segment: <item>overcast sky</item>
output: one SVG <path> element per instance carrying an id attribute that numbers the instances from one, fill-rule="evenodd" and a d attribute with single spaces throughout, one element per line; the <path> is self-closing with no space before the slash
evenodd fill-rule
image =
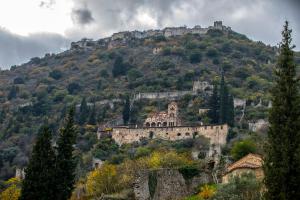
<path id="1" fill-rule="evenodd" d="M 84 37 L 96 39 L 108 36 L 115 32 L 127 30 L 142 30 L 158 28 L 163 28 L 167 26 L 180 26 L 185 25 L 189 27 L 196 25 L 200 25 L 204 27 L 211 25 L 215 20 L 222 20 L 224 25 L 231 26 L 233 30 L 245 34 L 250 38 L 257 41 L 262 41 L 267 44 L 275 45 L 280 41 L 281 37 L 280 33 L 284 20 L 289 20 L 293 30 L 293 37 L 298 51 L 300 47 L 300 0 L 181 0 L 1 0 L 0 9 L 0 67 L 3 69 L 8 68 L 13 65 L 22 63 L 27 61 L 32 57 L 41 56 L 48 52 L 59 52 L 69 48 L 71 41 L 76 41 Z"/>

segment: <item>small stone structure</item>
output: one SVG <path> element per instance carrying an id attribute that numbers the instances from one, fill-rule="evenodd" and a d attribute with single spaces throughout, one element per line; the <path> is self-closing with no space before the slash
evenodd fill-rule
<path id="1" fill-rule="evenodd" d="M 153 171 L 146 170 L 138 172 L 138 174 L 135 181 L 134 188 L 135 199 L 138 200 L 171 200 L 169 199 L 176 200 L 180 200 L 189 195 L 193 194 L 200 184 L 206 184 L 212 182 L 212 177 L 209 173 L 205 172 L 201 172 L 195 176 L 190 179 L 186 180 L 179 170 L 175 169 L 161 169 L 157 170 L 151 170 Z M 151 178 L 156 180 L 155 183 L 151 183 Z"/>
<path id="2" fill-rule="evenodd" d="M 222 183 L 228 183 L 230 179 L 231 178 L 235 176 L 239 176 L 244 173 L 253 173 L 256 177 L 258 180 L 262 180 L 264 176 L 263 169 L 262 170 L 263 161 L 261 156 L 256 154 L 251 154 L 251 153 L 246 156 L 242 158 L 236 162 L 227 167 L 226 172 L 223 176 L 222 179 Z"/>
<path id="3" fill-rule="evenodd" d="M 16 168 L 15 177 L 16 178 L 20 179 L 24 179 L 25 177 L 25 169 L 23 168 Z"/>
<path id="4" fill-rule="evenodd" d="M 249 122 L 248 124 L 250 132 L 251 131 L 256 132 L 267 128 L 269 125 L 268 121 L 267 121 L 263 119 L 260 119 L 254 122 Z"/>
<path id="5" fill-rule="evenodd" d="M 104 163 L 101 159 L 93 158 L 92 163 L 92 165 L 93 169 L 100 168 L 103 164 Z"/>
<path id="6" fill-rule="evenodd" d="M 210 84 L 206 81 L 195 81 L 193 85 L 193 91 L 195 92 L 200 91 L 202 92 L 209 91 L 213 90 L 213 85 Z"/>
<path id="7" fill-rule="evenodd" d="M 234 108 L 239 107 L 244 107 L 246 104 L 246 100 L 244 99 L 234 98 Z"/>

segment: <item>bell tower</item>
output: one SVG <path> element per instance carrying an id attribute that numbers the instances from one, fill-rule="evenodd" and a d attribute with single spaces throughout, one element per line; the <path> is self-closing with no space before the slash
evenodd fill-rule
<path id="1" fill-rule="evenodd" d="M 178 114 L 178 107 L 176 102 L 171 102 L 168 106 L 168 117 L 173 118 L 177 118 Z"/>

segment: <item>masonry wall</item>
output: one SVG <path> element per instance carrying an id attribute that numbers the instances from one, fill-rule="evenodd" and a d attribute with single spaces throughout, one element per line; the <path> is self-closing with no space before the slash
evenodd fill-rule
<path id="1" fill-rule="evenodd" d="M 193 126 L 195 127 L 188 126 L 166 127 L 147 127 L 139 128 L 117 127 L 113 128 L 112 133 L 112 137 L 119 145 L 123 144 L 135 142 L 139 142 L 143 138 L 151 138 L 155 139 L 155 138 L 173 141 L 191 138 L 196 137 L 203 136 L 210 139 L 211 148 L 210 149 L 209 156 L 213 156 L 215 153 L 220 154 L 221 150 L 221 146 L 226 145 L 226 139 L 228 132 L 228 126 L 225 124 L 221 125 L 207 126 Z"/>

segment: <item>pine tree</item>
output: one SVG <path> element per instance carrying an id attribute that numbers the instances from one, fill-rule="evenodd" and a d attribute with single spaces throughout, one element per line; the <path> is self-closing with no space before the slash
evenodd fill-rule
<path id="1" fill-rule="evenodd" d="M 87 105 L 86 98 L 84 97 L 81 102 L 80 106 L 79 115 L 78 122 L 81 126 L 82 125 L 86 122 L 89 115 L 89 110 Z"/>
<path id="2" fill-rule="evenodd" d="M 220 104 L 219 119 L 219 123 L 226 123 L 227 121 L 228 105 L 228 92 L 226 84 L 224 78 L 224 72 L 222 72 L 221 80 L 220 85 Z"/>
<path id="3" fill-rule="evenodd" d="M 218 123 L 219 119 L 219 104 L 218 89 L 218 85 L 216 84 L 214 84 L 213 93 L 209 100 L 208 105 L 209 103 L 209 109 L 210 109 L 208 113 L 208 117 L 211 119 L 211 123 L 215 123 L 214 124 Z"/>
<path id="4" fill-rule="evenodd" d="M 123 120 L 125 125 L 127 125 L 129 121 L 130 117 L 130 101 L 129 96 L 127 96 L 125 102 L 125 104 L 123 110 Z"/>
<path id="5" fill-rule="evenodd" d="M 56 169 L 56 179 L 57 191 L 57 195 L 56 200 L 65 200 L 69 199 L 74 186 L 75 178 L 76 161 L 73 155 L 74 147 L 76 140 L 76 130 L 74 124 L 74 107 L 69 111 L 64 127 L 60 130 L 60 134 L 57 142 L 57 146 Z"/>
<path id="6" fill-rule="evenodd" d="M 264 166 L 265 178 L 264 182 L 266 187 L 266 199 L 271 200 L 293 200 L 300 199 L 300 186 L 299 182 L 300 178 L 300 114 L 299 87 L 299 81 L 296 77 L 296 66 L 294 62 L 293 48 L 295 47 L 291 45 L 291 31 L 288 26 L 288 22 L 286 22 L 282 34 L 283 38 L 280 47 L 280 53 L 275 71 L 275 81 L 274 86 L 271 92 L 272 96 L 272 107 L 270 110 L 269 118 L 270 126 L 268 133 L 268 141 L 266 150 L 267 154 Z"/>
<path id="7" fill-rule="evenodd" d="M 53 149 L 51 145 L 51 133 L 48 127 L 44 127 L 41 128 L 39 133 L 37 137 L 37 140 L 33 148 L 32 155 L 30 159 L 29 163 L 25 171 L 26 175 L 22 185 L 22 190 L 20 200 L 31 200 L 35 199 L 42 200 L 51 200 L 55 199 L 56 190 L 55 179 L 55 154 Z"/>
<path id="8" fill-rule="evenodd" d="M 234 125 L 234 100 L 232 95 L 229 95 L 228 98 L 227 113 L 227 122 L 229 126 L 233 127 Z"/>

